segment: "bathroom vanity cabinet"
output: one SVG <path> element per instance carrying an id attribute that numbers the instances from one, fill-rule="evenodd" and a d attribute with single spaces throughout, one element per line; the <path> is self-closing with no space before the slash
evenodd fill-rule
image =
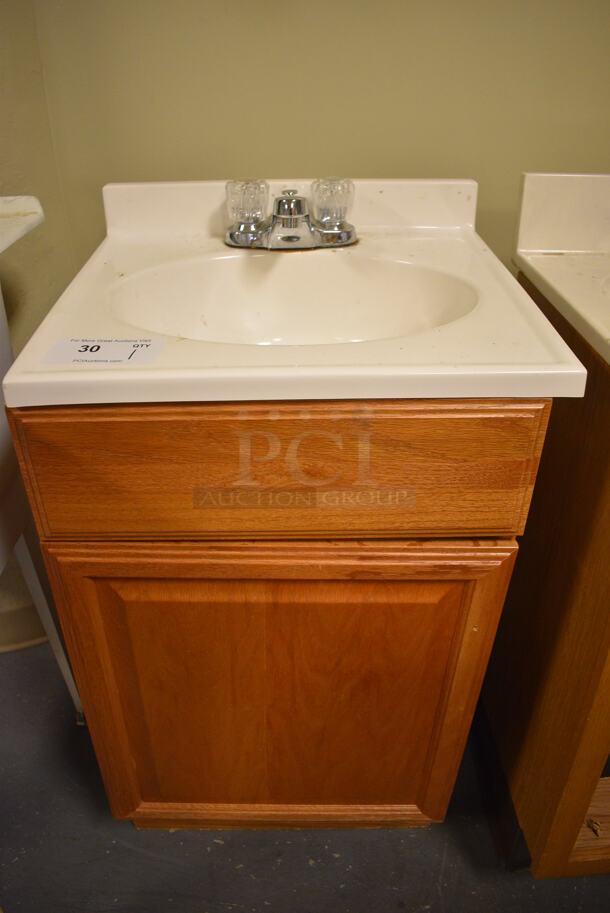
<path id="1" fill-rule="evenodd" d="M 529 522 L 484 689 L 483 703 L 515 811 L 532 859 L 532 871 L 538 878 L 610 872 L 610 777 L 602 773 L 610 753 L 610 574 L 609 551 L 610 515 L 610 366 L 523 274 L 520 281 L 588 369 L 588 382 L 585 400 L 559 401 L 554 409 Z M 519 672 L 507 692 L 506 678 L 517 665 Z"/>
<path id="2" fill-rule="evenodd" d="M 610 246 L 609 241 L 610 175 L 524 174 L 515 264 L 519 270 L 518 281 L 588 372 L 584 399 L 559 399 L 553 408 L 532 506 L 489 667 L 482 702 L 505 787 L 498 807 L 514 810 L 511 828 L 505 814 L 499 817 L 508 838 L 514 840 L 516 818 L 530 854 L 532 873 L 539 878 L 610 872 L 610 459 Z"/>
<path id="3" fill-rule="evenodd" d="M 107 236 L 21 353 L 3 383 L 14 441 L 33 508 L 89 726 L 113 812 L 142 826 L 424 824 L 444 817 L 478 697 L 536 477 L 552 397 L 581 397 L 586 376 L 582 366 L 474 230 L 477 187 L 473 181 L 396 181 L 356 180 L 352 221 L 360 241 L 342 248 L 287 252 L 228 248 L 224 182 L 109 185 L 103 189 Z M 289 184 L 305 199 L 311 182 L 297 179 Z M 272 197 L 284 196 L 285 183 L 270 181 Z"/>
<path id="4" fill-rule="evenodd" d="M 62 406 L 8 409 L 19 460 L 37 522 L 64 631 L 113 813 L 140 826 L 426 824 L 444 817 L 483 678 L 532 493 L 550 408 L 548 399 L 412 400 L 396 400 Z"/>

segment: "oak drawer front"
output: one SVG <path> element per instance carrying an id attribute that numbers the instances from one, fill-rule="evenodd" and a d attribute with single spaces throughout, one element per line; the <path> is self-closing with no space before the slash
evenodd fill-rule
<path id="1" fill-rule="evenodd" d="M 375 536 L 511 535 L 523 531 L 550 408 L 550 401 L 408 401 L 282 403 L 55 407 L 8 410 L 17 450 L 42 537 L 139 538 Z"/>

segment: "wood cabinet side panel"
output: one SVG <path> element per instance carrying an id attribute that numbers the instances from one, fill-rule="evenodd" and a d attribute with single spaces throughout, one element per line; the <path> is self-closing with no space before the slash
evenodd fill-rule
<path id="1" fill-rule="evenodd" d="M 577 873 L 568 861 L 594 787 L 610 750 L 610 690 L 600 687 L 610 647 L 610 562 L 607 555 L 610 530 L 610 368 L 524 276 L 521 282 L 589 371 L 585 398 L 555 401 L 529 518 L 493 651 L 482 697 L 509 785 L 514 805 L 532 857 L 532 870 L 541 876 Z M 604 709 L 601 715 L 593 710 L 602 701 Z"/>
<path id="2" fill-rule="evenodd" d="M 610 777 L 603 777 L 598 780 L 584 820 L 570 857 L 569 863 L 581 863 L 590 861 L 610 863 Z"/>

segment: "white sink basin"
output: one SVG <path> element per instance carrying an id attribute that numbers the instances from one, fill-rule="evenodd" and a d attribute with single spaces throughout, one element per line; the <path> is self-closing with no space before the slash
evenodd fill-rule
<path id="1" fill-rule="evenodd" d="M 267 400 L 580 396 L 584 390 L 585 371 L 525 292 L 474 231 L 477 186 L 473 181 L 396 181 L 358 180 L 351 220 L 358 230 L 359 243 L 344 249 L 282 252 L 228 248 L 224 243 L 226 227 L 224 182 L 108 185 L 104 190 L 107 235 L 22 351 L 3 382 L 9 407 L 63 404 Z M 310 181 L 270 181 L 272 196 L 288 185 L 307 194 Z"/>
<path id="2" fill-rule="evenodd" d="M 291 346 L 345 344 L 410 336 L 456 321 L 474 309 L 478 292 L 468 283 L 451 275 L 390 259 L 372 258 L 354 248 L 332 251 L 317 250 L 304 253 L 249 252 L 173 262 L 146 269 L 118 282 L 110 291 L 111 306 L 118 318 L 142 330 L 206 342 L 267 346 Z"/>

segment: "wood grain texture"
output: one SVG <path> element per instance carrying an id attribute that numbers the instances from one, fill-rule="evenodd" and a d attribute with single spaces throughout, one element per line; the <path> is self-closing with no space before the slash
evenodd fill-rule
<path id="1" fill-rule="evenodd" d="M 419 824 L 443 818 L 465 742 L 516 551 L 515 542 L 301 542 L 47 544 L 46 555 L 71 656 L 113 812 L 145 826 L 224 824 Z"/>
<path id="2" fill-rule="evenodd" d="M 382 805 L 278 805 L 274 804 L 234 805 L 191 803 L 150 803 L 142 802 L 134 814 L 133 821 L 138 828 L 200 828 L 204 825 L 209 827 L 230 828 L 254 827 L 258 828 L 273 827 L 369 827 L 392 826 L 425 827 L 434 822 L 413 805 L 402 806 Z"/>
<path id="3" fill-rule="evenodd" d="M 8 410 L 18 456 L 42 538 L 196 538 L 420 536 L 510 536 L 523 531 L 539 460 L 551 403 L 543 400 L 405 401 L 146 405 L 55 407 Z"/>
<path id="4" fill-rule="evenodd" d="M 606 777 L 599 780 L 590 803 L 569 860 L 571 864 L 585 863 L 591 861 L 607 862 L 610 857 L 610 778 Z"/>
<path id="5" fill-rule="evenodd" d="M 519 277 L 525 287 L 589 371 L 585 400 L 558 400 L 554 405 L 530 516 L 495 645 L 483 695 L 485 707 L 511 791 L 512 799 L 532 857 L 532 873 L 541 877 L 610 870 L 610 853 L 604 863 L 598 854 L 587 863 L 587 847 L 580 846 L 577 859 L 572 853 L 610 748 L 610 464 L 610 371 L 608 366 L 524 277 Z"/>

